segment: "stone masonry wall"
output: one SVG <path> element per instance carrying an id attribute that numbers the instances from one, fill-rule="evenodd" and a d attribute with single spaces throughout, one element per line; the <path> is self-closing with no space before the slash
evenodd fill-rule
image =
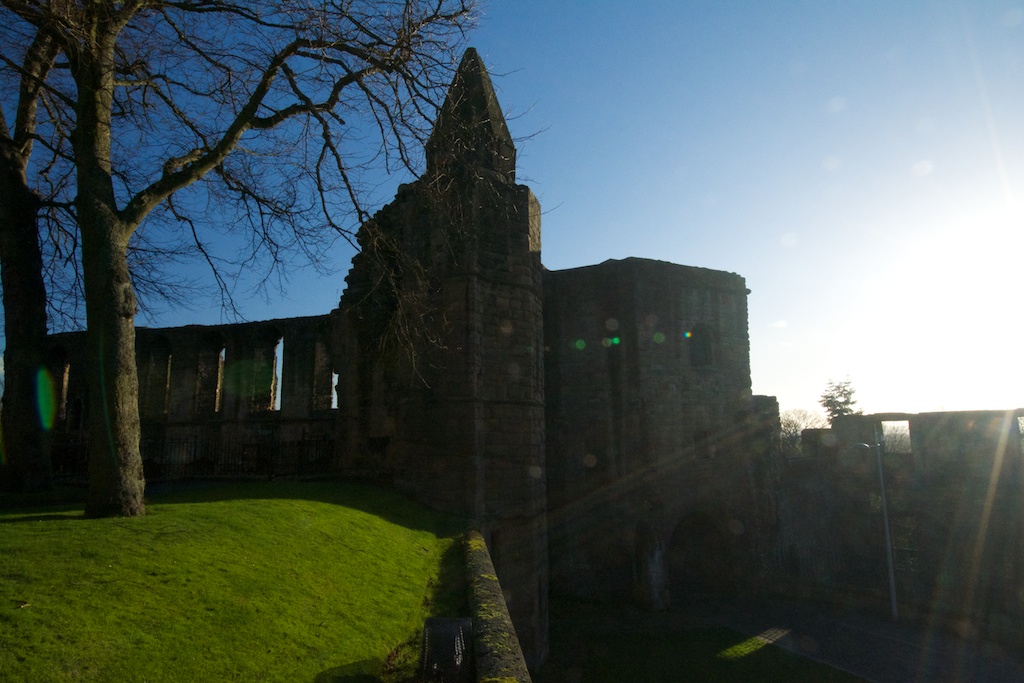
<path id="1" fill-rule="evenodd" d="M 641 259 L 626 259 L 583 268 L 545 273 L 545 327 L 549 525 L 552 544 L 552 588 L 580 596 L 621 595 L 632 586 L 637 598 L 655 608 L 668 603 L 674 529 L 684 518 L 698 512 L 723 524 L 721 535 L 734 561 L 727 571 L 756 564 L 748 555 L 758 516 L 752 477 L 751 425 L 757 423 L 751 399 L 745 282 L 741 277 L 728 273 Z M 683 548 L 674 562 L 685 565 L 689 550 Z"/>

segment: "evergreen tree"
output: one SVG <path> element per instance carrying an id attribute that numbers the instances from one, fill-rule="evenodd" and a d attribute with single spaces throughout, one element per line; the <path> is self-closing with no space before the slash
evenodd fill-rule
<path id="1" fill-rule="evenodd" d="M 836 418 L 845 415 L 858 414 L 862 412 L 854 408 L 856 401 L 854 397 L 855 391 L 849 378 L 848 378 L 841 381 L 829 380 L 825 390 L 819 399 L 819 403 L 826 412 L 830 424 L 834 423 Z"/>

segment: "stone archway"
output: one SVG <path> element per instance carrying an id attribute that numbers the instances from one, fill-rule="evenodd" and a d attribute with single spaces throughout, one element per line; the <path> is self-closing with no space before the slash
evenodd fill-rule
<path id="1" fill-rule="evenodd" d="M 736 546 L 736 535 L 730 526 L 731 517 L 698 510 L 685 515 L 677 524 L 672 534 L 668 550 L 668 563 L 669 585 L 674 605 L 679 606 L 696 597 L 734 594 L 740 584 L 741 568 L 741 557 Z"/>
<path id="2" fill-rule="evenodd" d="M 669 588 L 667 583 L 666 544 L 663 536 L 659 536 L 646 520 L 639 520 L 634 535 L 634 597 L 643 608 L 654 611 L 668 609 L 670 599 Z"/>

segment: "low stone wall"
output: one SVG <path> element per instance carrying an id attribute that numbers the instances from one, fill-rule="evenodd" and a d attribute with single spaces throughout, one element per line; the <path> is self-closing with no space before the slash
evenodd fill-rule
<path id="1" fill-rule="evenodd" d="M 481 683 L 532 683 L 520 644 L 511 620 L 508 610 L 485 540 L 478 531 L 469 531 L 466 540 L 466 558 L 469 589 L 470 610 L 473 618 L 473 635 L 477 680 Z"/>

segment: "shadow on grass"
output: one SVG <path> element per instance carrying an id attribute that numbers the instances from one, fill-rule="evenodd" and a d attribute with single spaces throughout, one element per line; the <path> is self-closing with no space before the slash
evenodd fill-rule
<path id="1" fill-rule="evenodd" d="M 54 512 L 35 514 L 27 514 L 23 516 L 11 517 L 0 519 L 0 524 L 9 524 L 29 522 L 57 521 L 76 520 L 82 520 L 86 519 L 80 510 L 75 510 L 66 512 Z"/>
<path id="2" fill-rule="evenodd" d="M 330 669 L 319 674 L 314 679 L 314 683 L 381 683 L 383 679 L 378 675 L 382 668 L 382 662 L 373 658 L 356 663 Z"/>
<path id="3" fill-rule="evenodd" d="M 343 479 L 321 479 L 314 481 L 279 480 L 244 481 L 192 480 L 160 483 L 147 487 L 147 503 L 167 504 L 213 502 L 232 500 L 292 499 L 313 501 L 353 508 L 409 529 L 422 530 L 451 535 L 458 534 L 467 528 L 464 520 L 439 514 L 423 515 L 424 508 L 383 485 Z M 428 519 L 439 520 L 440 526 L 424 524 Z"/>
<path id="4" fill-rule="evenodd" d="M 421 680 L 417 677 L 420 664 L 421 632 L 415 637 L 395 647 L 385 660 L 370 659 L 329 669 L 318 674 L 313 683 L 402 683 Z M 465 541 L 460 537 L 447 548 L 441 560 L 438 577 L 429 584 L 430 591 L 425 601 L 427 617 L 465 617 L 469 612 L 465 566 Z"/>
<path id="5" fill-rule="evenodd" d="M 446 550 L 441 560 L 438 577 L 430 586 L 431 590 L 429 610 L 429 617 L 469 617 L 468 586 L 466 574 L 465 543 L 463 537 L 459 537 Z"/>
<path id="6" fill-rule="evenodd" d="M 443 535 L 456 535 L 467 530 L 465 521 L 453 516 L 436 513 L 424 514 L 423 507 L 384 486 L 342 479 L 324 479 L 313 481 L 277 480 L 240 481 L 236 480 L 185 480 L 147 485 L 146 496 L 147 504 L 188 504 L 237 500 L 307 500 L 356 509 L 409 529 L 428 531 Z M 48 493 L 0 497 L 0 513 L 19 515 L 0 520 L 4 523 L 82 519 L 81 507 L 85 500 L 85 491 L 79 491 L 74 499 L 68 499 L 66 493 L 55 499 Z"/>

